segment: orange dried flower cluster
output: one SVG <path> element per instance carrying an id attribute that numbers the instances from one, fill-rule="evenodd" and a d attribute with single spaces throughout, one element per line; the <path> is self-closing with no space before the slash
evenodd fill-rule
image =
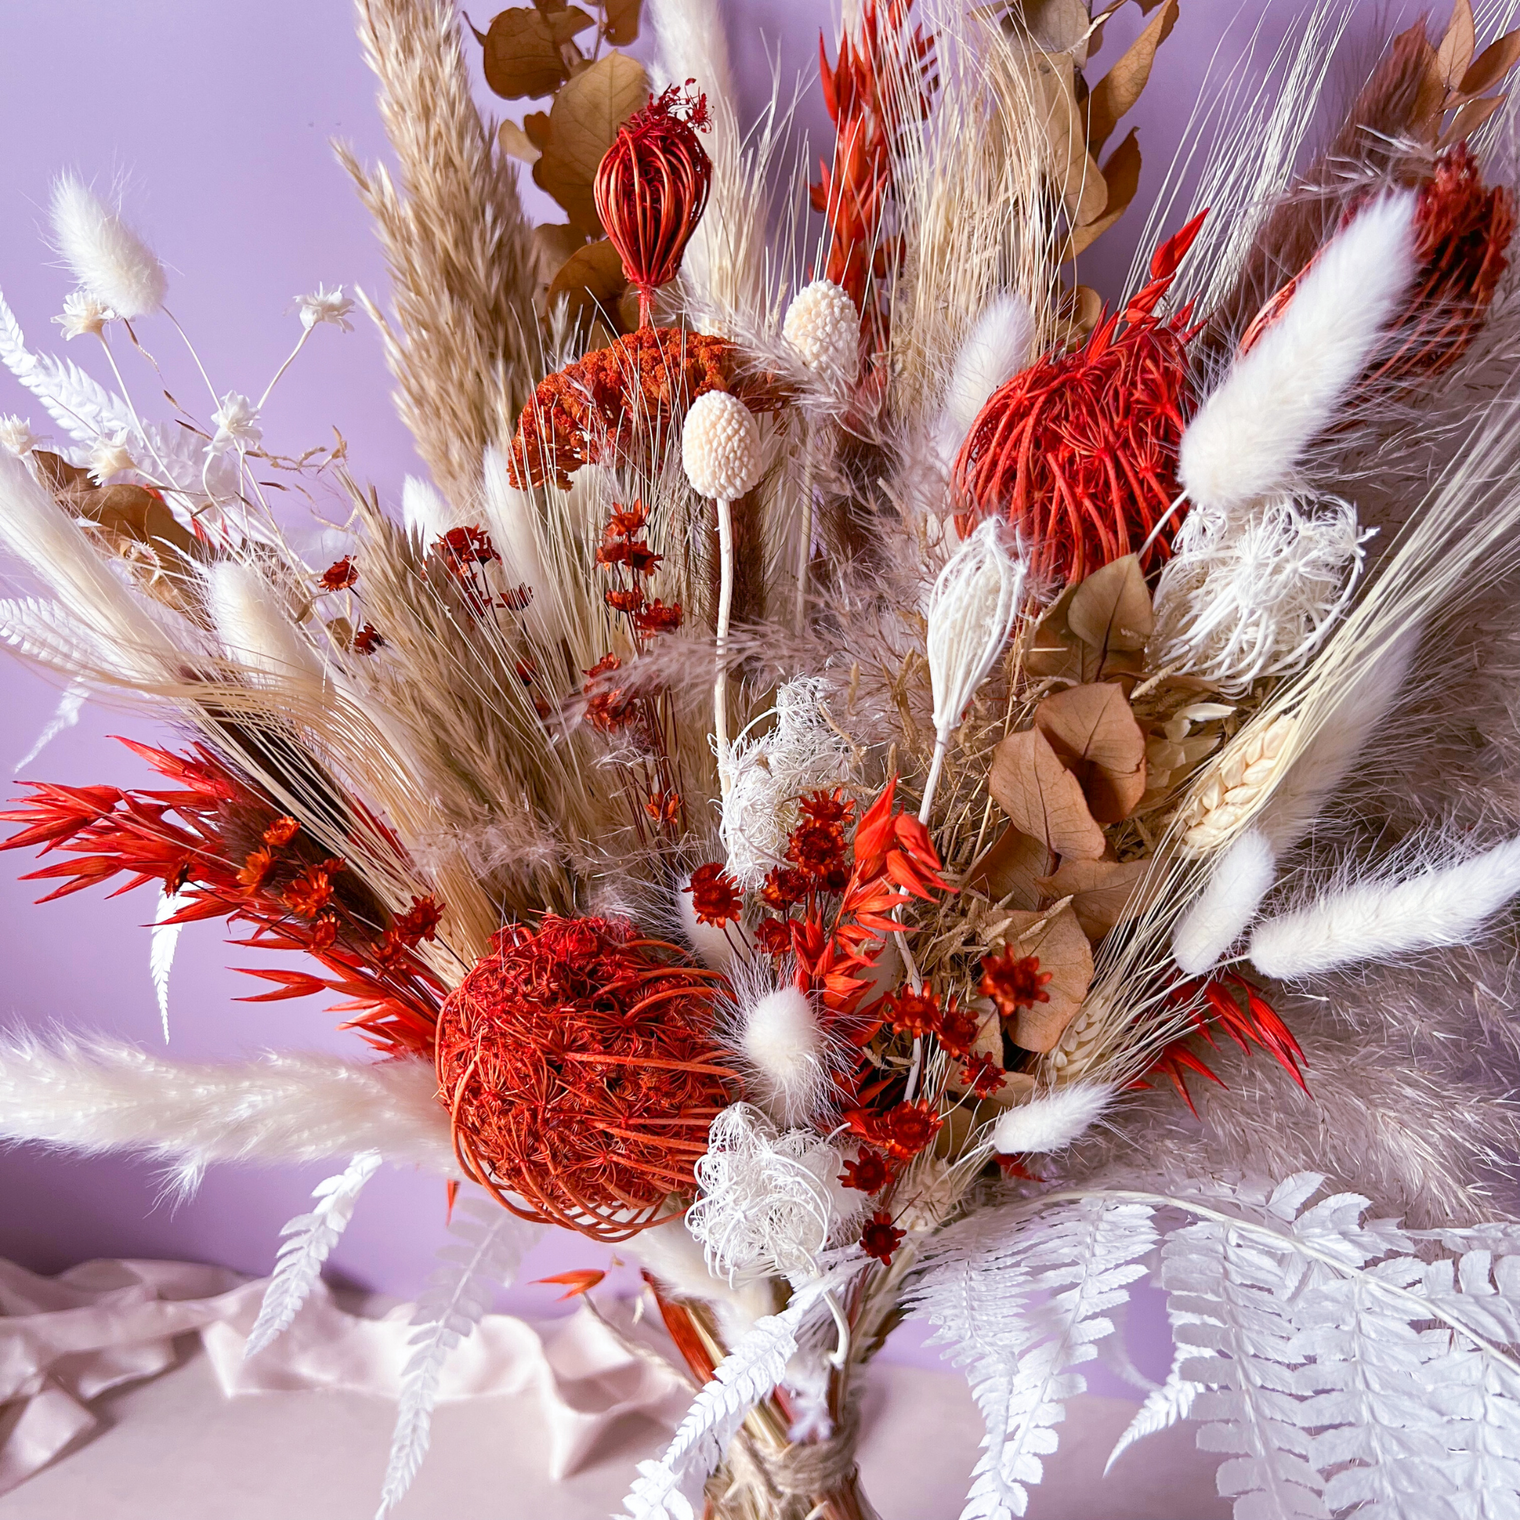
<path id="1" fill-rule="evenodd" d="M 325 592 L 335 592 L 351 588 L 358 582 L 358 571 L 349 555 L 330 565 L 320 578 L 320 585 Z"/>
<path id="2" fill-rule="evenodd" d="M 670 1196 L 691 1193 L 693 1163 L 703 1153 L 710 1121 L 736 1096 L 736 1083 L 711 1043 L 713 985 L 723 979 L 687 962 L 674 947 L 638 937 L 631 926 L 599 918 L 548 917 L 537 928 L 509 925 L 446 1002 L 439 1018 L 436 1061 L 440 1090 L 449 1111 L 460 1165 L 516 1214 L 576 1228 L 604 1240 L 623 1240 L 660 1218 Z"/>
<path id="3" fill-rule="evenodd" d="M 699 922 L 719 927 L 738 921 L 742 907 L 742 895 L 737 882 L 724 868 L 712 862 L 699 867 L 693 872 L 687 885 L 680 890 L 691 896 L 694 915 Z"/>
<path id="4" fill-rule="evenodd" d="M 520 489 L 552 479 L 568 490 L 570 475 L 584 464 L 615 460 L 639 463 L 659 458 L 671 431 L 695 398 L 712 390 L 730 390 L 754 410 L 769 409 L 779 401 L 763 380 L 739 377 L 736 348 L 726 340 L 676 328 L 645 327 L 587 355 L 542 381 L 521 414 L 509 457 L 509 480 Z"/>
<path id="5" fill-rule="evenodd" d="M 663 557 L 653 552 L 646 540 L 638 536 L 646 525 L 647 515 L 640 500 L 627 507 L 615 506 L 596 553 L 596 563 L 611 570 L 616 585 L 604 595 L 611 609 L 627 616 L 636 639 L 641 645 L 660 633 L 673 631 L 681 626 L 682 609 L 679 603 L 667 604 L 658 599 L 649 600 L 640 580 L 653 575 Z"/>
<path id="6" fill-rule="evenodd" d="M 983 974 L 979 988 L 984 996 L 991 998 L 1004 1018 L 1013 1019 L 1020 1008 L 1031 1008 L 1037 1003 L 1049 1002 L 1050 996 L 1045 987 L 1052 979 L 1052 973 L 1041 971 L 1038 956 L 1019 956 L 1014 949 L 1005 949 L 1002 953 L 984 958 L 981 963 Z"/>

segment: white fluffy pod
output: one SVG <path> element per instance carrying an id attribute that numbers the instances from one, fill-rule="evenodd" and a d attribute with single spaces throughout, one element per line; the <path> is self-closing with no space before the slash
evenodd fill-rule
<path id="1" fill-rule="evenodd" d="M 1029 302 L 1017 293 L 1003 292 L 993 299 L 971 327 L 960 346 L 934 433 L 935 446 L 948 473 L 978 414 L 994 392 L 1029 363 L 1035 336 L 1035 321 Z"/>
<path id="2" fill-rule="evenodd" d="M 168 287 L 164 267 L 138 234 L 90 188 L 72 174 L 64 174 L 55 182 L 51 206 L 53 228 L 60 252 L 84 290 L 111 308 L 116 316 L 132 320 L 160 309 Z"/>
<path id="3" fill-rule="evenodd" d="M 709 391 L 695 399 L 688 411 L 682 430 L 682 463 L 691 486 L 699 495 L 722 502 L 735 500 L 745 495 L 760 478 L 762 459 L 758 423 L 743 402 L 726 391 Z"/>
<path id="4" fill-rule="evenodd" d="M 1357 882 L 1294 912 L 1266 920 L 1255 929 L 1250 946 L 1251 963 L 1265 975 L 1286 979 L 1315 975 L 1363 961 L 1387 959 L 1427 949 L 1465 944 L 1477 936 L 1485 922 L 1520 892 L 1520 841 L 1517 837 L 1469 859 L 1428 869 L 1406 879 Z"/>
<path id="5" fill-rule="evenodd" d="M 1261 901 L 1274 882 L 1277 854 L 1261 831 L 1252 828 L 1235 839 L 1214 866 L 1204 890 L 1176 924 L 1172 940 L 1173 956 L 1180 969 L 1189 976 L 1198 976 L 1210 969 L 1239 937 L 1257 914 Z"/>
<path id="6" fill-rule="evenodd" d="M 738 1043 L 748 1069 L 746 1073 L 758 1103 L 779 1123 L 789 1128 L 814 1120 L 826 1105 L 833 1054 L 809 996 L 789 982 L 748 997 L 741 991 Z"/>
<path id="7" fill-rule="evenodd" d="M 206 600 L 217 633 L 229 657 L 268 683 L 323 683 L 323 668 L 316 654 L 285 614 L 272 587 L 250 566 L 232 560 L 214 563 L 205 574 Z"/>
<path id="8" fill-rule="evenodd" d="M 419 539 L 425 552 L 440 537 L 456 525 L 453 509 L 432 483 L 416 476 L 406 476 L 403 482 L 401 499 L 403 522 L 408 534 Z"/>
<path id="9" fill-rule="evenodd" d="M 1100 1118 L 1113 1100 L 1111 1088 L 1089 1083 L 1073 1083 L 1036 1094 L 1026 1102 L 1006 1110 L 993 1125 L 991 1139 L 994 1149 L 1005 1155 L 1044 1154 L 1061 1150 L 1070 1145 Z"/>
<path id="10" fill-rule="evenodd" d="M 700 920 L 696 914 L 693 896 L 686 890 L 690 882 L 690 873 L 682 873 L 673 896 L 673 903 L 687 941 L 701 962 L 711 970 L 727 972 L 734 957 L 735 947 L 721 926 Z"/>
<path id="11" fill-rule="evenodd" d="M 966 707 L 1003 650 L 1022 603 L 1027 567 L 1007 551 L 1005 526 L 999 517 L 985 519 L 944 566 L 931 592 L 927 612 L 926 646 L 930 672 L 936 745 L 919 819 L 926 822 L 951 734 L 961 720 Z"/>
<path id="12" fill-rule="evenodd" d="M 828 378 L 851 383 L 858 375 L 861 323 L 854 302 L 841 287 L 826 279 L 819 279 L 802 288 L 793 299 L 783 321 L 783 337 L 807 368 Z"/>
<path id="13" fill-rule="evenodd" d="M 1336 408 L 1366 366 L 1382 333 L 1398 312 L 1415 275 L 1414 222 L 1418 196 L 1409 191 L 1395 191 L 1370 202 L 1327 245 L 1300 279 L 1288 304 L 1245 355 L 1238 358 L 1186 428 L 1180 443 L 1178 478 L 1195 506 L 1229 512 L 1265 496 L 1290 489 L 1310 442 L 1333 421 Z"/>

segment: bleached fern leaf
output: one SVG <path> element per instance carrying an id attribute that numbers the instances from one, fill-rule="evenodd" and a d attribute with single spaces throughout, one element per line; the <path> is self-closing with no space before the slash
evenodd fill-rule
<path id="1" fill-rule="evenodd" d="M 103 435 L 113 437 L 124 432 L 130 435 L 138 433 L 137 423 L 126 403 L 92 379 L 70 361 L 34 354 L 26 346 L 24 335 L 13 312 L 0 296 L 0 359 L 21 384 L 37 396 L 54 421 L 79 443 L 90 444 Z"/>
<path id="2" fill-rule="evenodd" d="M 350 1221 L 362 1189 L 381 1164 L 380 1152 L 371 1150 L 358 1153 L 343 1172 L 324 1180 L 313 1190 L 316 1208 L 289 1221 L 280 1232 L 284 1240 L 277 1254 L 276 1265 L 262 1301 L 260 1311 L 243 1349 L 245 1359 L 259 1353 L 289 1327 L 317 1281 L 323 1266 Z"/>
<path id="3" fill-rule="evenodd" d="M 1138 1411 L 1115 1445 L 1106 1462 L 1104 1471 L 1105 1477 L 1123 1452 L 1143 1438 L 1166 1429 L 1189 1416 L 1193 1404 L 1203 1385 L 1180 1376 L 1180 1366 L 1189 1353 L 1187 1347 L 1178 1347 L 1171 1368 L 1165 1381 L 1151 1389 Z"/>
<path id="4" fill-rule="evenodd" d="M 1173 1378 L 1202 1385 L 1188 1413 L 1200 1423 L 1199 1446 L 1228 1456 L 1218 1474 L 1219 1491 L 1234 1498 L 1237 1520 L 1355 1514 L 1359 1520 L 1483 1520 L 1520 1515 L 1520 1363 L 1508 1348 L 1520 1342 L 1520 1226 L 1493 1225 L 1412 1236 L 1391 1220 L 1366 1219 L 1367 1199 L 1338 1193 L 1312 1203 L 1324 1180 L 1306 1172 L 1274 1188 L 1243 1182 L 1193 1183 L 1181 1192 L 1083 1192 L 1082 1199 L 1184 1212 L 1193 1220 L 1171 1231 L 1163 1248 L 1161 1274 L 1179 1353 Z M 1125 1441 L 1163 1426 L 1159 1396 L 1148 1420 L 1144 1411 Z M 1436 1244 L 1453 1254 L 1431 1260 Z"/>
<path id="5" fill-rule="evenodd" d="M 462 1243 L 443 1247 L 439 1254 L 442 1261 L 417 1304 L 412 1321 L 418 1328 L 409 1341 L 413 1349 L 402 1377 L 397 1416 L 377 1520 L 384 1516 L 404 1495 L 426 1454 L 442 1369 L 451 1351 L 472 1333 L 490 1305 L 494 1287 L 510 1285 L 525 1251 L 539 1233 L 539 1227 L 527 1223 L 495 1204 L 478 1197 L 462 1200 L 450 1230 Z"/>
<path id="6" fill-rule="evenodd" d="M 178 894 L 162 894 L 157 905 L 150 938 L 149 967 L 160 1013 L 165 1044 L 169 1044 L 169 984 L 178 943 L 184 924 L 167 922 L 191 900 Z"/>
<path id="7" fill-rule="evenodd" d="M 111 667 L 113 663 L 89 629 L 74 618 L 58 603 L 30 597 L 0 602 L 0 640 L 41 664 L 68 674 Z"/>
<path id="8" fill-rule="evenodd" d="M 638 1476 L 624 1502 L 626 1520 L 695 1520 L 695 1504 L 706 1481 L 750 1411 L 780 1382 L 810 1315 L 821 1304 L 825 1292 L 846 1282 L 858 1267 L 854 1263 L 798 1289 L 782 1312 L 758 1319 L 714 1371 L 714 1376 L 699 1392 L 662 1458 L 639 1463 Z"/>
<path id="9" fill-rule="evenodd" d="M 62 732 L 77 725 L 81 711 L 88 695 L 88 689 L 84 684 L 76 681 L 71 683 L 64 692 L 54 713 L 24 756 L 19 759 L 13 768 L 13 774 L 18 774 L 33 762 L 50 743 Z"/>
<path id="10" fill-rule="evenodd" d="M 930 1247 L 913 1296 L 918 1309 L 936 1325 L 935 1341 L 952 1346 L 951 1358 L 965 1369 L 988 1430 L 961 1520 L 998 1520 L 1027 1513 L 1029 1487 L 1042 1481 L 1044 1457 L 1055 1451 L 1066 1401 L 1086 1390 L 1086 1378 L 1071 1370 L 1097 1356 L 1097 1342 L 1114 1332 L 1108 1313 L 1128 1298 L 1128 1284 L 1146 1272 L 1139 1260 L 1157 1243 L 1150 1204 L 1071 1199 L 1032 1214 L 1028 1204 L 984 1211 L 949 1229 Z"/>

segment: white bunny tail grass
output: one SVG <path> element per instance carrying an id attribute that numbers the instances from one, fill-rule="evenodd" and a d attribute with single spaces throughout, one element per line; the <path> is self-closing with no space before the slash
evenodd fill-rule
<path id="1" fill-rule="evenodd" d="M 1384 960 L 1428 949 L 1461 945 L 1477 937 L 1486 922 L 1520 891 L 1520 841 L 1517 837 L 1469 859 L 1428 869 L 1403 879 L 1361 881 L 1331 893 L 1295 911 L 1265 920 L 1253 932 L 1249 953 L 1252 964 L 1264 974 L 1285 980 L 1310 976 L 1367 960 Z"/>
<path id="2" fill-rule="evenodd" d="M 0 1036 L 0 1142 L 45 1143 L 91 1154 L 124 1149 L 141 1150 L 193 1172 L 215 1161 L 314 1161 L 375 1149 L 394 1164 L 417 1165 L 451 1176 L 456 1170 L 448 1117 L 436 1100 L 436 1079 L 429 1063 L 410 1058 L 354 1064 L 327 1055 L 271 1054 L 245 1064 L 219 1065 L 170 1061 L 114 1040 L 59 1035 L 48 1043 L 31 1035 Z"/>
<path id="3" fill-rule="evenodd" d="M 1396 314 L 1415 274 L 1414 229 L 1417 196 L 1400 190 L 1372 201 L 1330 242 L 1299 281 L 1284 310 L 1233 365 L 1182 434 L 1178 476 L 1194 505 L 1229 513 L 1258 498 L 1290 489 L 1310 442 L 1334 420 L 1336 408 L 1365 367 L 1382 332 Z"/>
<path id="4" fill-rule="evenodd" d="M 1212 968 L 1255 918 L 1263 897 L 1272 885 L 1276 868 L 1276 852 L 1258 829 L 1251 829 L 1237 837 L 1215 864 L 1204 890 L 1178 922 L 1172 938 L 1173 956 L 1179 968 L 1190 977 L 1200 975 Z"/>
<path id="5" fill-rule="evenodd" d="M 1013 291 L 997 294 L 969 329 L 958 350 L 935 430 L 935 446 L 948 472 L 974 420 L 992 394 L 1030 362 L 1035 336 L 1035 316 L 1027 298 Z"/>
<path id="6" fill-rule="evenodd" d="M 83 289 L 121 318 L 132 319 L 147 315 L 161 308 L 168 287 L 164 267 L 142 239 L 98 195 L 75 176 L 65 173 L 54 183 L 51 217 L 58 248 Z"/>
<path id="7" fill-rule="evenodd" d="M 408 534 L 419 540 L 424 550 L 456 524 L 454 510 L 432 483 L 419 477 L 408 475 L 403 481 L 401 501 L 403 524 Z"/>
<path id="8" fill-rule="evenodd" d="M 1155 600 L 1156 629 L 1150 646 L 1153 663 L 1207 680 L 1227 695 L 1242 696 L 1260 679 L 1290 675 L 1303 667 L 1347 610 L 1364 561 L 1366 533 L 1360 528 L 1355 507 L 1348 501 L 1328 497 L 1303 505 L 1286 495 L 1250 507 L 1240 515 L 1195 510 L 1185 520 L 1158 585 Z"/>
<path id="9" fill-rule="evenodd" d="M 820 1022 L 819 1011 L 807 994 L 796 987 L 786 966 L 774 969 L 766 958 L 755 957 L 733 962 L 729 971 L 734 1000 L 724 1013 L 724 1040 L 742 1069 L 747 1096 L 785 1129 L 821 1119 L 828 1111 L 841 1051 Z"/>
<path id="10" fill-rule="evenodd" d="M 264 683 L 321 684 L 323 667 L 315 652 L 286 614 L 273 587 L 252 567 L 229 559 L 212 565 L 206 575 L 206 601 L 215 627 L 229 657 L 252 672 Z"/>
<path id="11" fill-rule="evenodd" d="M 1006 1110 L 991 1127 L 991 1143 L 997 1152 L 1010 1155 L 1044 1154 L 1065 1149 L 1096 1123 L 1112 1102 L 1113 1092 L 1107 1086 L 1073 1082 L 1036 1095 L 1026 1102 Z"/>

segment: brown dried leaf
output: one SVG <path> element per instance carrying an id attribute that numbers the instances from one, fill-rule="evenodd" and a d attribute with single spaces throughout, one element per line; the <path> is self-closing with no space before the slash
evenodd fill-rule
<path id="1" fill-rule="evenodd" d="M 483 68 L 487 84 L 494 93 L 509 99 L 534 98 L 552 93 L 566 80 L 569 71 L 559 49 L 578 32 L 595 23 L 590 14 L 575 8 L 564 8 L 548 14 L 536 9 L 516 7 L 505 10 L 494 17 L 483 40 Z"/>
<path id="2" fill-rule="evenodd" d="M 1071 229 L 1060 262 L 1067 262 L 1089 247 L 1100 236 L 1115 224 L 1130 206 L 1138 190 L 1142 164 L 1137 130 L 1133 129 L 1103 164 L 1102 171 L 1109 195 L 1103 214 L 1091 224 Z"/>
<path id="3" fill-rule="evenodd" d="M 1071 907 L 1088 939 L 1095 944 L 1119 923 L 1130 920 L 1139 910 L 1140 904 L 1134 893 L 1135 887 L 1145 875 L 1150 863 L 1147 859 L 1125 862 L 1068 860 L 1054 874 L 1037 882 L 1041 890 L 1048 897 L 1070 899 Z"/>
<path id="4" fill-rule="evenodd" d="M 1079 584 L 1068 607 L 1067 620 L 1073 632 L 1096 650 L 1103 652 L 1114 650 L 1132 652 L 1143 650 L 1154 628 L 1151 599 L 1137 556 L 1130 555 L 1104 566 Z"/>
<path id="5" fill-rule="evenodd" d="M 1048 913 L 1015 913 L 1006 931 L 1004 941 L 1020 955 L 1039 957 L 1040 971 L 1050 973 L 1052 979 L 1043 987 L 1049 1001 L 1018 1010 L 1010 1030 L 1011 1039 L 1021 1048 L 1042 1054 L 1052 1051 L 1083 1003 L 1095 973 L 1091 946 L 1070 904 L 1063 903 Z"/>
<path id="6" fill-rule="evenodd" d="M 647 102 L 648 82 L 643 66 L 626 55 L 613 52 L 586 68 L 559 91 L 550 113 L 549 137 L 541 158 L 533 165 L 534 182 L 553 196 L 565 210 L 571 222 L 593 236 L 603 231 L 595 208 L 593 184 L 600 162 L 624 121 Z"/>
<path id="7" fill-rule="evenodd" d="M 1083 0 L 1024 0 L 1017 19 L 1031 40 L 1043 51 L 1050 54 L 1072 54 L 1078 66 L 1085 62 L 1085 41 L 1090 29 L 1088 9 Z"/>
<path id="8" fill-rule="evenodd" d="M 1092 817 L 1078 780 L 1063 764 L 1043 732 L 1033 729 L 1007 736 L 995 749 L 988 779 L 989 793 L 1008 816 L 1013 826 L 1063 857 L 1098 859 L 1105 851 L 1104 833 Z"/>
<path id="9" fill-rule="evenodd" d="M 502 150 L 509 156 L 529 164 L 535 163 L 541 155 L 541 149 L 534 144 L 522 127 L 510 120 L 504 120 L 498 130 L 498 140 Z"/>
<path id="10" fill-rule="evenodd" d="M 531 240 L 534 256 L 536 278 L 541 286 L 548 287 L 566 263 L 586 242 L 584 234 L 567 224 L 539 224 L 533 228 Z"/>
<path id="11" fill-rule="evenodd" d="M 572 322 L 580 322 L 583 318 L 600 316 L 605 323 L 616 323 L 621 326 L 619 307 L 628 285 L 621 259 L 610 240 L 602 239 L 579 248 L 566 261 L 548 287 L 547 298 L 551 304 L 563 296 L 568 300 L 568 316 Z"/>
<path id="12" fill-rule="evenodd" d="M 981 893 L 994 901 L 1011 899 L 1019 906 L 1033 907 L 1040 901 L 1041 893 L 1038 883 L 1053 863 L 1051 853 L 1044 843 L 1009 826 L 971 866 L 961 884 L 967 889 Z"/>
<path id="13" fill-rule="evenodd" d="M 550 121 L 549 113 L 542 111 L 526 113 L 523 123 L 523 130 L 532 145 L 542 153 L 549 141 Z"/>
<path id="14" fill-rule="evenodd" d="M 616 46 L 625 46 L 636 40 L 639 30 L 642 0 L 605 0 L 606 25 L 604 35 L 607 41 Z"/>
<path id="15" fill-rule="evenodd" d="M 1079 782 L 1094 820 L 1108 824 L 1119 822 L 1131 813 L 1145 791 L 1145 739 L 1120 685 L 1104 683 L 1072 687 L 1043 700 L 1035 710 L 1034 723 Z"/>
<path id="16" fill-rule="evenodd" d="M 1165 4 L 1121 57 L 1093 89 L 1086 103 L 1086 144 L 1095 153 L 1107 140 L 1117 123 L 1137 102 L 1149 78 L 1157 50 L 1170 33 L 1179 15 L 1178 0 L 1166 0 Z"/>
<path id="17" fill-rule="evenodd" d="M 1472 97 L 1480 96 L 1500 82 L 1520 60 L 1520 32 L 1513 32 L 1494 41 L 1478 57 L 1460 81 L 1457 88 L 1462 95 Z"/>
<path id="18" fill-rule="evenodd" d="M 1437 146 L 1439 150 L 1444 150 L 1474 133 L 1492 117 L 1507 100 L 1506 94 L 1466 102 L 1456 112 L 1450 124 L 1439 140 Z"/>
<path id="19" fill-rule="evenodd" d="M 1437 50 L 1436 69 L 1446 89 L 1452 91 L 1459 89 L 1462 81 L 1472 64 L 1476 45 L 1476 29 L 1470 0 L 1455 0 L 1447 30 Z"/>

